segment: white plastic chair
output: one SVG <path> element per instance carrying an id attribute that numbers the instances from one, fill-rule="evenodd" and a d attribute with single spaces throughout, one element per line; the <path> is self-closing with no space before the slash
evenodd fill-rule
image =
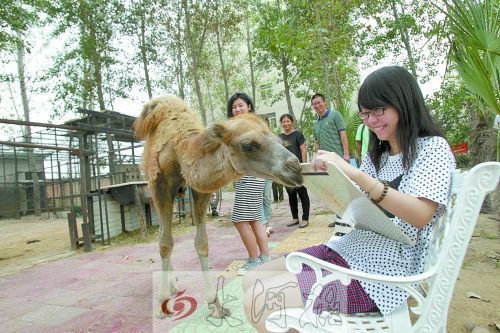
<path id="1" fill-rule="evenodd" d="M 422 274 L 404 277 L 395 277 L 371 274 L 355 271 L 324 262 L 304 253 L 294 252 L 288 255 L 286 259 L 287 269 L 295 275 L 302 270 L 302 263 L 312 267 L 316 276 L 316 281 L 306 302 L 305 308 L 287 308 L 272 313 L 266 320 L 266 329 L 271 332 L 287 332 L 291 327 L 301 332 L 365 332 L 369 333 L 380 332 L 427 332 L 431 333 L 446 332 L 448 310 L 457 278 L 485 196 L 497 187 L 500 176 L 500 162 L 486 162 L 478 165 L 467 172 L 455 173 L 452 178 L 450 201 L 446 212 L 441 220 L 435 226 L 425 270 Z M 377 313 L 364 313 L 353 315 L 324 312 L 319 315 L 312 312 L 314 301 L 321 291 L 321 287 L 334 280 L 340 280 L 342 284 L 348 285 L 352 279 L 379 282 L 400 287 L 408 292 L 415 300 L 416 305 L 409 308 L 405 303 L 387 316 Z M 410 311 L 419 317 L 412 323 L 410 319 Z M 322 277 L 321 269 L 332 273 Z"/>

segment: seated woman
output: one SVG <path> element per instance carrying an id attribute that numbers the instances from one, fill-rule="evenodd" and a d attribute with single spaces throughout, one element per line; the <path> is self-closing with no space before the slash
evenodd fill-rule
<path id="1" fill-rule="evenodd" d="M 319 151 L 312 162 L 314 170 L 325 171 L 327 162 L 334 163 L 367 194 L 370 199 L 384 209 L 388 215 L 416 245 L 410 246 L 372 232 L 357 229 L 335 241 L 307 248 L 300 251 L 337 265 L 368 273 L 401 276 L 422 273 L 434 222 L 440 217 L 446 208 L 452 172 L 455 168 L 455 161 L 451 149 L 432 119 L 417 82 L 407 70 L 396 65 L 379 69 L 369 75 L 360 88 L 358 96 L 359 116 L 371 131 L 369 151 L 358 170 L 333 152 Z M 244 301 L 246 314 L 249 321 L 259 332 L 265 332 L 265 320 L 269 314 L 280 308 L 265 305 L 265 290 L 283 290 L 282 307 L 303 307 L 314 281 L 311 270 L 308 266 L 298 275 L 287 272 L 283 257 L 265 264 L 248 273 L 244 281 L 245 297 Z M 352 280 L 350 285 L 344 286 L 337 281 L 326 285 L 314 305 L 314 312 L 333 311 L 348 313 L 379 311 L 384 314 L 388 314 L 405 302 L 408 296 L 403 290 L 378 283 L 371 283 Z M 263 293 L 254 293 L 254 285 L 260 289 Z"/>

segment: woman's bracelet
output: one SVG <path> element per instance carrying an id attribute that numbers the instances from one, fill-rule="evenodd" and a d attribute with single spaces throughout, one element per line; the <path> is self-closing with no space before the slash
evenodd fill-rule
<path id="1" fill-rule="evenodd" d="M 381 180 L 382 184 L 384 185 L 383 190 L 380 196 L 376 199 L 371 199 L 372 202 L 376 204 L 378 204 L 386 197 L 388 190 L 389 186 L 387 181 Z"/>

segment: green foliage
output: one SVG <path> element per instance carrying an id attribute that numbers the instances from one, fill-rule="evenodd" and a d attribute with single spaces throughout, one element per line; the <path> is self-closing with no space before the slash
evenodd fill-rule
<path id="1" fill-rule="evenodd" d="M 295 96 L 299 96 L 298 91 L 304 86 L 315 92 L 320 91 L 327 95 L 330 90 L 334 91 L 331 102 L 338 104 L 342 99 L 350 97 L 358 83 L 357 63 L 353 55 L 353 45 L 352 41 L 356 28 L 352 23 L 350 15 L 355 2 L 335 1 L 315 1 L 311 2 L 298 0 L 283 2 L 265 2 L 259 3 L 258 8 L 259 15 L 257 25 L 255 45 L 259 51 L 259 57 L 261 64 L 280 72 L 284 81 L 284 74 L 289 77 L 288 83 Z M 280 99 L 282 93 L 278 92 L 276 97 Z"/>
<path id="2" fill-rule="evenodd" d="M 474 127 L 471 137 L 471 145 L 472 163 L 474 164 L 484 161 L 491 160 L 496 148 L 498 161 L 500 154 L 498 143 L 498 131 L 491 130 L 492 124 L 491 118 L 500 113 L 500 0 L 489 1 L 471 0 L 455 0 L 450 3 L 446 0 L 446 14 L 452 41 L 451 57 L 456 69 L 469 91 L 477 97 L 480 105 L 474 111 Z"/>
<path id="3" fill-rule="evenodd" d="M 356 132 L 358 127 L 362 122 L 362 121 L 357 114 L 358 110 L 357 104 L 351 100 L 343 100 L 338 110 L 343 116 L 346 127 L 346 131 L 348 139 L 349 146 L 349 150 L 351 155 L 355 155 L 355 142 Z"/>
<path id="4" fill-rule="evenodd" d="M 471 155 L 469 154 L 458 154 L 460 155 L 455 155 L 456 165 L 457 168 L 460 169 L 468 169 L 472 166 L 472 162 Z"/>
<path id="5" fill-rule="evenodd" d="M 67 33 L 71 34 L 64 52 L 57 58 L 53 67 L 46 71 L 45 79 L 57 77 L 59 79 L 53 89 L 56 99 L 60 106 L 56 108 L 59 113 L 64 113 L 71 109 L 78 107 L 90 108 L 102 110 L 112 108 L 115 98 L 128 96 L 128 91 L 131 86 L 131 80 L 127 77 L 129 73 L 122 66 L 117 49 L 113 44 L 114 31 L 123 14 L 123 7 L 119 1 L 104 2 L 97 0 L 84 0 L 76 2 L 68 0 L 61 0 L 53 3 L 53 13 L 55 20 L 56 28 L 54 33 L 58 36 Z"/>
<path id="6" fill-rule="evenodd" d="M 0 50 L 15 50 L 18 43 L 22 43 L 23 41 L 19 39 L 18 32 L 21 34 L 21 39 L 25 33 L 26 34 L 30 26 L 32 26 L 38 19 L 38 11 L 42 9 L 44 5 L 44 1 L 28 0 L 2 0 L 0 7 L 0 20 L 1 24 L 0 35 Z"/>
<path id="7" fill-rule="evenodd" d="M 469 89 L 475 94 L 494 112 L 500 113 L 500 2 L 496 0 L 489 1 L 469 0 L 455 0 L 452 5 L 447 2 L 449 26 L 453 38 L 452 59 L 456 65 L 457 70 Z"/>
<path id="8" fill-rule="evenodd" d="M 307 151 L 313 153 L 314 151 L 314 144 L 315 142 L 314 137 L 313 122 L 317 119 L 316 112 L 308 105 L 303 112 L 303 116 L 302 121 L 297 121 L 297 128 L 303 133 L 306 140 Z"/>
<path id="9" fill-rule="evenodd" d="M 370 60 L 368 64 L 378 63 L 383 59 L 390 58 L 391 62 L 402 64 L 411 71 L 415 70 L 419 81 L 425 82 L 436 73 L 439 63 L 443 61 L 449 45 L 444 29 L 444 16 L 439 14 L 439 10 L 432 1 L 412 0 L 372 0 L 363 2 L 357 9 L 356 15 L 360 20 L 357 37 L 353 40 L 357 42 L 357 55 L 366 57 Z"/>
<path id="10" fill-rule="evenodd" d="M 473 119 L 473 115 L 478 106 L 475 98 L 466 89 L 462 82 L 456 78 L 450 77 L 441 85 L 441 89 L 435 93 L 428 99 L 427 103 L 435 119 L 438 123 L 443 131 L 446 138 L 450 144 L 457 144 L 469 141 L 470 133 L 472 129 Z"/>
<path id="11" fill-rule="evenodd" d="M 244 91 L 251 94 L 253 83 L 250 78 L 245 26 L 246 19 L 250 22 L 251 54 L 256 62 L 254 69 L 255 82 L 270 82 L 272 86 L 272 103 L 284 99 L 288 94 L 303 101 L 302 107 L 294 110 L 298 127 L 305 135 L 309 145 L 313 145 L 312 124 L 317 114 L 310 108 L 310 95 L 316 92 L 330 93 L 330 103 L 343 114 L 347 127 L 350 150 L 354 150 L 354 136 L 359 120 L 356 115 L 356 106 L 350 101 L 359 84 L 359 65 L 367 69 L 393 53 L 397 62 L 410 66 L 402 33 L 406 33 L 421 82 L 435 73 L 449 46 L 448 36 L 453 39 L 453 66 L 448 67 L 447 80 L 436 94 L 430 98 L 429 104 L 451 144 L 469 141 L 476 113 L 483 114 L 482 118 L 489 121 L 492 111 L 498 112 L 498 37 L 498 0 L 486 1 L 473 0 L 451 1 L 450 12 L 439 13 L 439 9 L 428 1 L 416 0 L 283 0 L 263 1 L 221 0 L 201 1 L 179 0 L 138 0 L 129 2 L 90 0 L 70 1 L 4 0 L 0 9 L 0 19 L 3 23 L 0 33 L 0 50 L 15 49 L 16 31 L 26 35 L 32 25 L 41 22 L 54 29 L 54 36 L 65 43 L 62 53 L 57 56 L 52 67 L 45 70 L 43 93 L 55 95 L 55 105 L 51 106 L 59 115 L 79 106 L 96 109 L 111 108 L 118 98 L 127 98 L 131 91 L 140 91 L 140 98 L 146 99 L 148 88 L 153 95 L 181 92 L 181 77 L 185 85 L 182 92 L 189 103 L 201 98 L 199 105 L 206 105 L 208 122 L 225 118 L 226 94 L 223 79 L 227 79 L 229 93 Z M 16 78 L 8 73 L 0 73 L 0 83 L 13 82 Z M 39 21 L 37 13 L 48 13 L 48 21 Z M 449 75 L 456 69 L 465 83 Z M 264 104 L 257 90 L 257 111 Z M 222 53 L 217 47 L 217 34 L 222 45 Z M 146 80 L 146 71 L 150 80 L 149 89 Z M 430 53 L 419 51 L 430 48 Z"/>

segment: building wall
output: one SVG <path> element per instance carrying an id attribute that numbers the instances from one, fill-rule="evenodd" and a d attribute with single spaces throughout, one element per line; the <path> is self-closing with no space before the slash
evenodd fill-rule
<path id="1" fill-rule="evenodd" d="M 14 182 L 16 179 L 15 173 L 16 169 L 16 161 L 13 157 L 7 156 L 3 156 L 0 165 L 0 182 Z M 24 157 L 17 157 L 17 162 L 18 180 L 27 180 L 25 173 L 29 171 L 28 159 Z M 35 158 L 35 167 L 37 172 L 42 173 L 41 178 L 39 173 L 39 178 L 44 179 L 44 164 L 42 158 L 38 157 L 39 158 Z"/>
<path id="2" fill-rule="evenodd" d="M 107 237 L 106 228 L 106 207 L 107 211 L 110 237 L 115 237 L 122 233 L 121 217 L 120 212 L 120 204 L 110 194 L 106 193 L 101 196 L 101 205 L 99 205 L 99 196 L 93 196 L 93 205 L 95 229 L 96 234 L 101 234 L 101 213 L 102 215 L 102 220 L 105 238 Z M 125 205 L 124 208 L 125 230 L 132 231 L 140 228 L 139 219 L 135 205 Z M 154 209 L 152 209 L 151 216 L 153 225 L 158 225 L 158 217 Z"/>
<path id="3" fill-rule="evenodd" d="M 285 96 L 271 105 L 272 101 L 272 96 L 279 92 L 283 92 L 284 90 L 283 82 L 277 80 L 276 78 L 280 76 L 276 70 L 272 70 L 262 77 L 260 82 L 257 87 L 256 92 L 256 112 L 259 114 L 265 115 L 269 118 L 271 127 L 281 129 L 279 122 L 280 116 L 284 114 L 289 113 Z M 304 104 L 303 100 L 295 97 L 293 91 L 291 91 L 291 102 L 294 115 L 299 119 Z M 306 102 L 306 106 L 310 106 L 310 103 Z"/>

